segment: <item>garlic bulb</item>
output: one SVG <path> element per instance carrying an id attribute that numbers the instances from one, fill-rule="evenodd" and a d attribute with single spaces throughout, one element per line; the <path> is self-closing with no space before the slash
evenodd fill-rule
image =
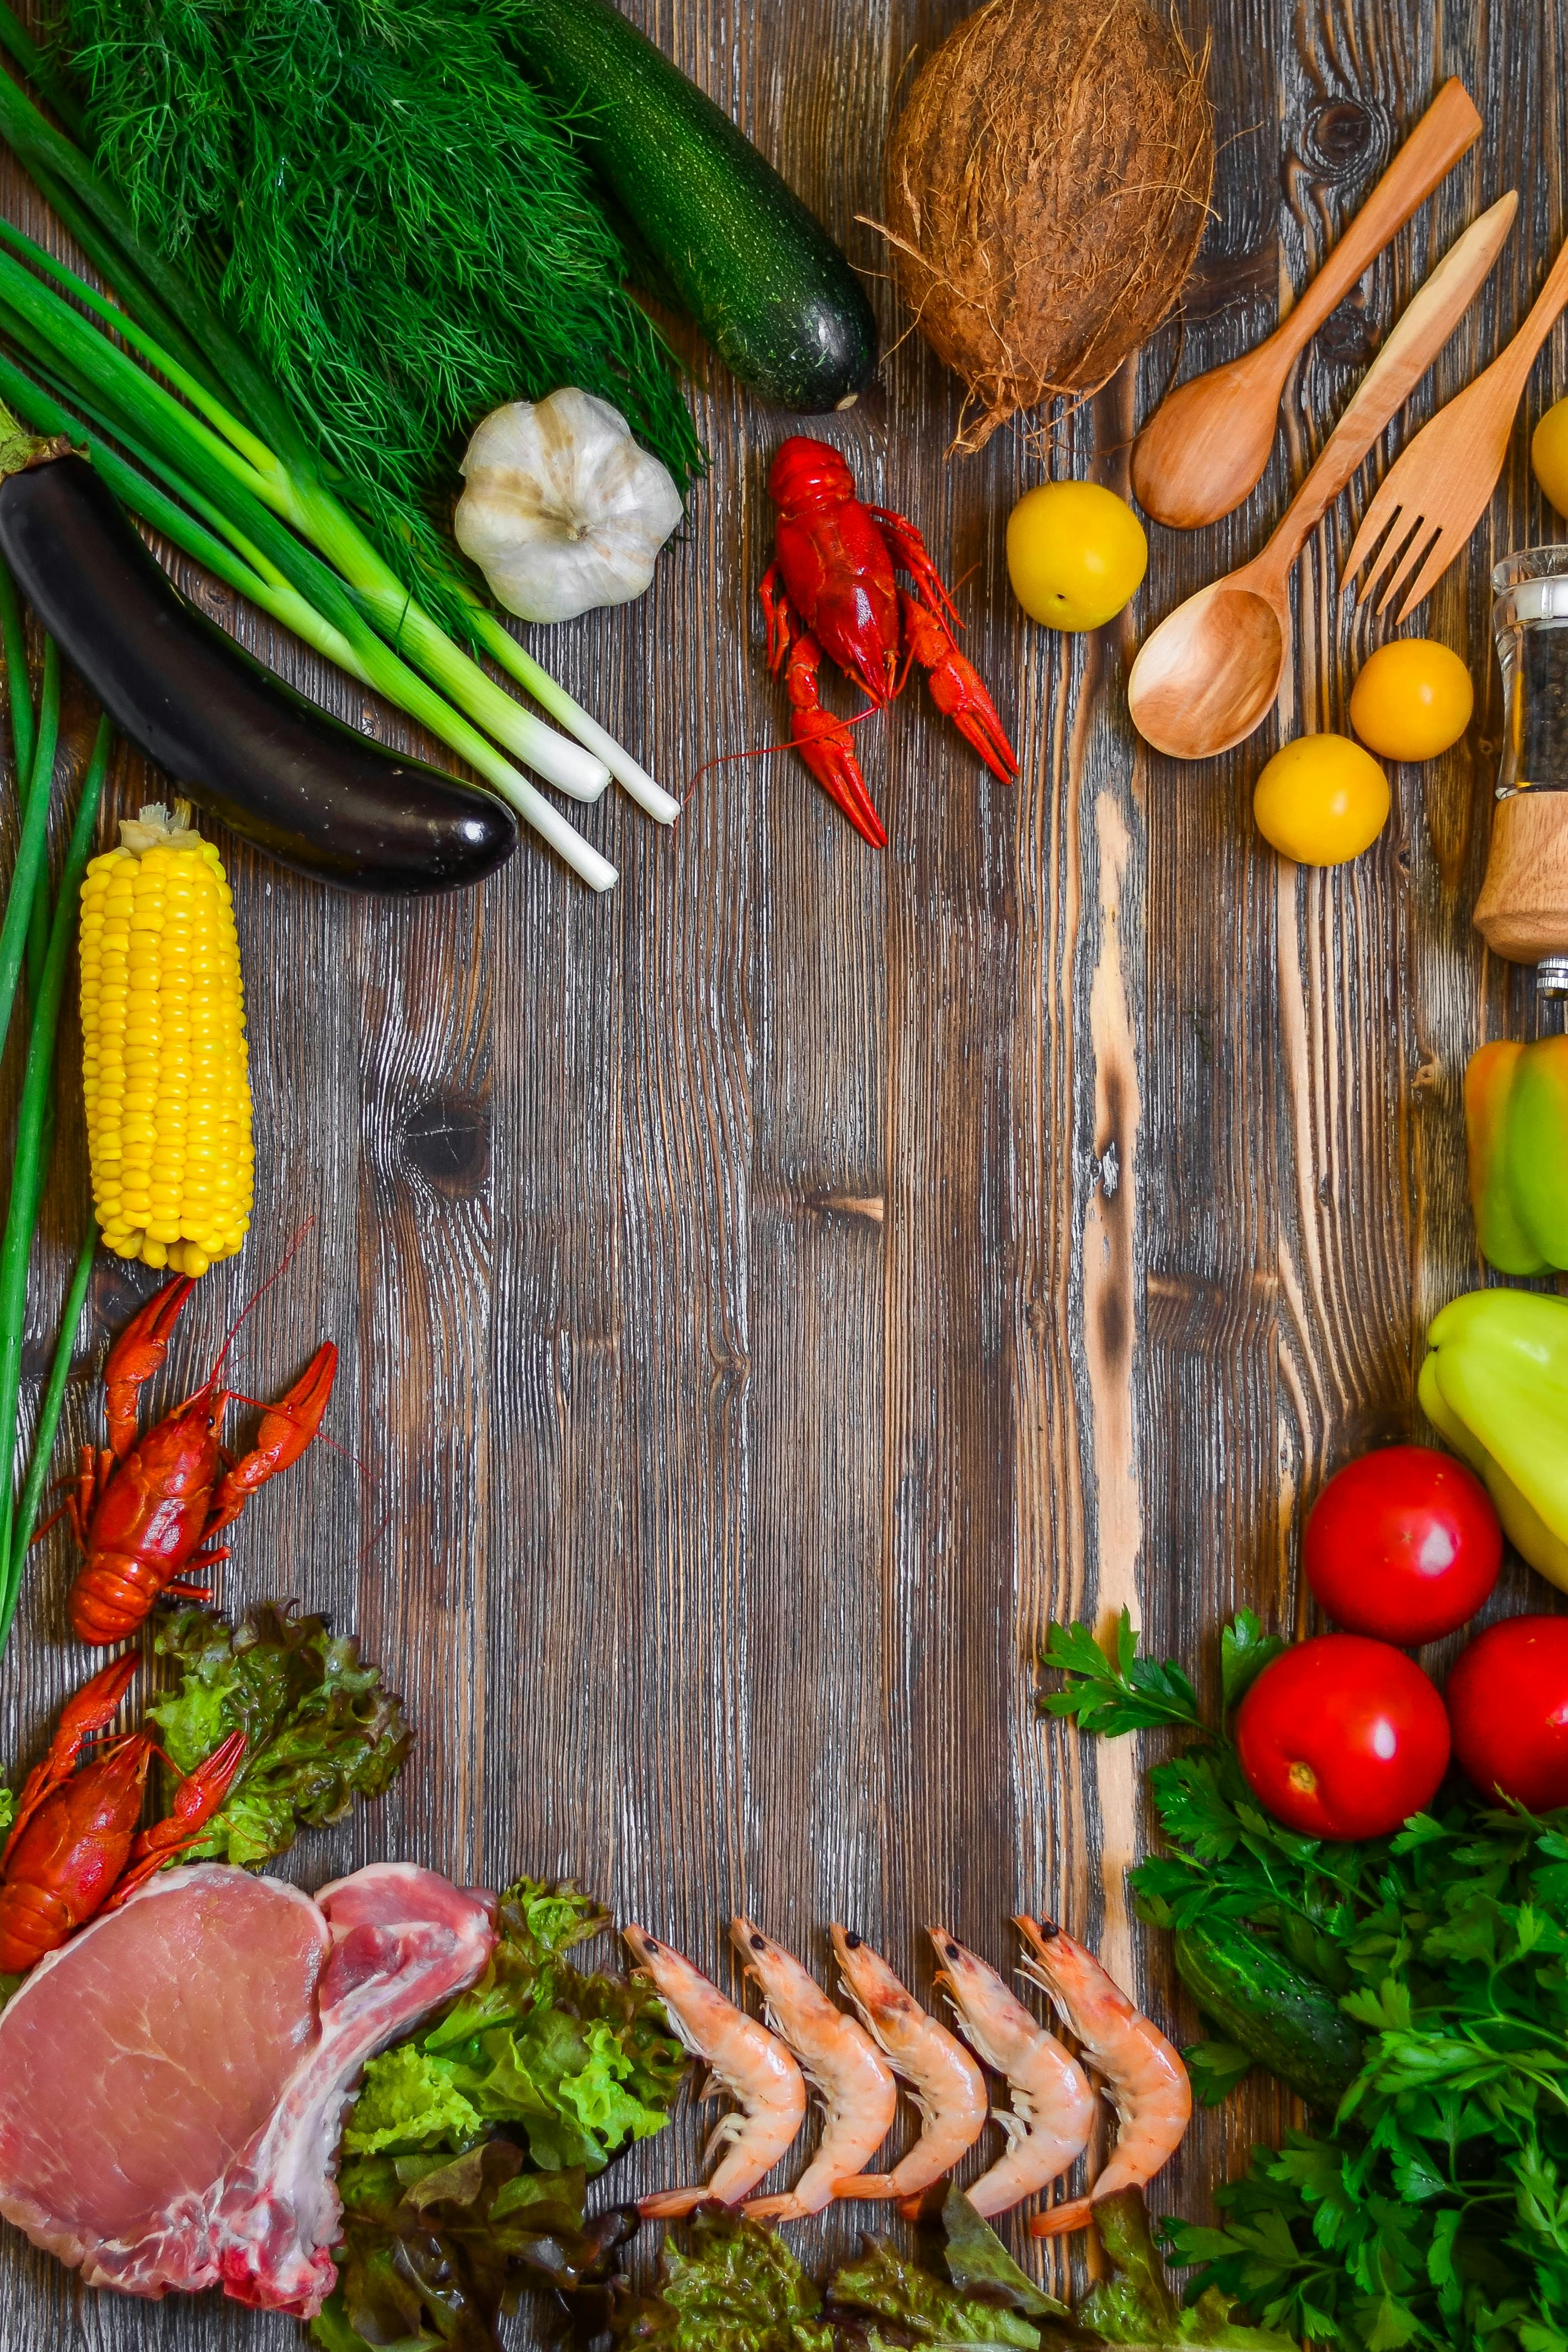
<path id="1" fill-rule="evenodd" d="M 498 603 L 521 618 L 549 623 L 633 599 L 647 591 L 658 552 L 682 516 L 682 499 L 667 468 L 633 441 L 625 420 L 612 405 L 574 387 L 563 387 L 538 403 L 509 403 L 486 416 L 476 428 L 461 466 L 466 485 L 455 509 L 455 530 L 459 546 L 479 566 Z"/>

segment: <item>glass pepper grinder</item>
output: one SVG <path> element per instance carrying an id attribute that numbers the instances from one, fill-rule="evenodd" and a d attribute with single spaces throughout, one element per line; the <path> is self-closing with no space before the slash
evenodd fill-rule
<path id="1" fill-rule="evenodd" d="M 1490 857 L 1473 919 L 1493 951 L 1509 961 L 1535 965 L 1537 986 L 1544 995 L 1568 996 L 1568 546 L 1516 551 L 1493 568 L 1495 641 L 1503 680 L 1505 727 Z"/>

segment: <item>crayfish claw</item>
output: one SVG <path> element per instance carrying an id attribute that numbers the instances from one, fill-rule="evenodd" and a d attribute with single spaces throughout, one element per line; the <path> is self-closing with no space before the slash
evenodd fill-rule
<path id="1" fill-rule="evenodd" d="M 174 1325 L 194 1286 L 193 1276 L 177 1275 L 137 1312 L 112 1345 L 105 1366 L 105 1402 L 111 1453 L 116 1460 L 122 1459 L 136 1441 L 139 1390 L 162 1369 Z"/>
<path id="2" fill-rule="evenodd" d="M 976 668 L 957 648 L 941 615 L 905 592 L 900 592 L 907 655 L 925 670 L 932 700 L 952 720 L 990 770 L 1005 783 L 1017 780 L 1019 761 L 996 709 Z"/>
<path id="3" fill-rule="evenodd" d="M 202 1538 L 204 1546 L 215 1533 L 236 1519 L 247 1500 L 263 1484 L 298 1460 L 315 1437 L 332 1390 L 338 1361 L 338 1347 L 330 1341 L 323 1343 L 302 1375 L 277 1402 L 264 1412 L 256 1446 L 239 1457 L 225 1472 L 215 1491 L 213 1511 Z"/>
<path id="4" fill-rule="evenodd" d="M 821 651 L 811 634 L 801 630 L 793 640 L 784 677 L 795 720 L 791 741 L 811 773 L 862 836 L 873 847 L 885 847 L 887 834 L 871 799 L 854 750 L 848 724 L 821 708 L 818 688 Z"/>
<path id="5" fill-rule="evenodd" d="M 62 1706 L 48 1751 L 25 1782 L 16 1804 L 11 1835 L 15 1841 L 47 1797 L 70 1778 L 89 1740 L 110 1722 L 141 1664 L 140 1653 L 132 1651 L 112 1661 L 73 1695 Z"/>
<path id="6" fill-rule="evenodd" d="M 141 1832 L 133 1843 L 128 1864 L 103 1909 L 118 1909 L 139 1886 L 195 1842 L 224 1802 L 238 1773 L 246 1749 L 246 1734 L 237 1729 L 182 1780 L 170 1814 Z"/>

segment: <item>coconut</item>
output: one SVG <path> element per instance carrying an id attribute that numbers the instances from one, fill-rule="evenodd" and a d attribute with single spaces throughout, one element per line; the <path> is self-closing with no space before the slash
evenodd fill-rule
<path id="1" fill-rule="evenodd" d="M 990 0 L 957 26 L 921 68 L 890 142 L 886 163 L 887 225 L 899 285 L 924 338 L 968 388 L 956 446 L 977 449 L 1004 419 L 1056 394 L 1083 395 L 1100 387 L 1169 310 L 1194 259 L 1206 226 L 1214 167 L 1213 136 L 1202 63 L 1146 0 Z"/>

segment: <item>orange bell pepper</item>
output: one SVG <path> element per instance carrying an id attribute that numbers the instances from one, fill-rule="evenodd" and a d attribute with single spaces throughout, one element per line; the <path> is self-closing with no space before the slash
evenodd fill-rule
<path id="1" fill-rule="evenodd" d="M 1471 1197 L 1482 1254 L 1490 1264 L 1506 1274 L 1530 1276 L 1568 1267 L 1568 1035 L 1555 1035 L 1530 1044 L 1501 1041 L 1486 1045 L 1472 1056 L 1466 1073 L 1465 1096 Z"/>

